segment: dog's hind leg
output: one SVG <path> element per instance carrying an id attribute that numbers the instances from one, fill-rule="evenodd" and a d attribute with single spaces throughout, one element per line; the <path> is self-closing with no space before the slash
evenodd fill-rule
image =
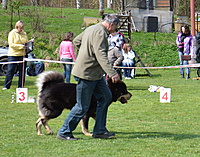
<path id="1" fill-rule="evenodd" d="M 81 123 L 82 131 L 84 134 L 84 135 L 88 136 L 92 136 L 92 132 L 91 134 L 88 129 L 89 120 L 90 116 L 86 114 L 81 120 Z M 91 117 L 94 119 L 95 119 L 95 117 Z"/>
<path id="2" fill-rule="evenodd" d="M 84 125 L 83 119 L 81 119 L 81 125 L 83 134 L 87 136 L 92 136 L 92 135 Z"/>
<path id="3" fill-rule="evenodd" d="M 51 134 L 52 136 L 53 132 L 49 126 L 48 123 L 49 119 L 41 119 L 41 121 L 46 130 L 47 134 Z"/>
<path id="4" fill-rule="evenodd" d="M 43 125 L 40 117 L 36 122 L 36 130 L 38 135 L 45 135 L 42 133 L 41 126 Z"/>
<path id="5" fill-rule="evenodd" d="M 42 128 L 42 124 L 46 130 L 47 134 L 53 134 L 53 132 L 50 128 L 47 123 L 48 121 L 48 119 L 44 119 L 40 118 L 36 121 L 36 130 L 38 135 L 45 135 L 42 133 L 41 126 Z"/>

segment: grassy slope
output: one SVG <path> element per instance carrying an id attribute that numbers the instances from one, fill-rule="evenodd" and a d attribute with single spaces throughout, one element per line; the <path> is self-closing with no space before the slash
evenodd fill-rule
<path id="1" fill-rule="evenodd" d="M 78 9 L 62 8 L 62 18 L 60 18 L 61 14 L 61 10 L 58 8 L 46 8 L 20 7 L 20 12 L 21 18 L 25 23 L 25 30 L 28 34 L 29 38 L 35 37 L 35 48 L 34 52 L 38 58 L 45 58 L 48 56 L 55 60 L 58 59 L 58 53 L 56 50 L 61 42 L 61 38 L 62 34 L 68 31 L 74 32 L 75 36 L 79 34 L 84 30 L 81 29 L 82 25 L 84 16 L 94 17 L 98 17 L 98 10 L 84 9 Z M 131 44 L 144 63 L 148 66 L 159 66 L 178 65 L 178 56 L 176 50 L 175 40 L 177 34 L 173 33 L 157 33 L 133 32 L 132 35 Z M 0 14 L 3 18 L 0 24 L 0 45 L 6 45 L 7 39 L 7 35 L 9 31 L 10 27 L 10 20 L 8 12 L 0 10 Z M 34 21 L 37 14 L 38 14 L 40 21 L 38 24 L 40 27 L 44 27 L 45 32 L 35 32 L 31 29 L 33 29 L 32 23 L 37 23 L 32 21 Z M 17 14 L 15 14 L 13 23 L 18 20 Z M 106 9 L 106 13 L 113 12 Z M 154 40 L 154 36 L 156 37 L 156 41 Z"/>

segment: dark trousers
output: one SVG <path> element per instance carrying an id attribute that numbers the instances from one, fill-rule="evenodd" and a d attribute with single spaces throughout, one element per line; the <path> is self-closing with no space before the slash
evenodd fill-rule
<path id="1" fill-rule="evenodd" d="M 94 95 L 97 100 L 96 117 L 95 125 L 93 130 L 93 134 L 101 134 L 107 132 L 106 123 L 108 107 L 112 100 L 112 94 L 105 82 L 104 78 L 94 81 L 90 81 L 78 78 L 77 77 L 78 83 L 76 87 L 76 96 L 77 102 L 75 106 L 73 107 L 65 120 L 63 125 L 59 131 L 58 134 L 65 137 L 66 136 L 70 137 L 72 136 L 72 132 L 76 127 L 81 119 L 86 113 L 88 110 L 90 106 L 91 100 L 92 95 Z"/>

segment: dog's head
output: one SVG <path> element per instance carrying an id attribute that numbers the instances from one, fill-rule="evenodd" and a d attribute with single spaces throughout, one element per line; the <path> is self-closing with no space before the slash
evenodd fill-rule
<path id="1" fill-rule="evenodd" d="M 127 87 L 125 83 L 124 82 L 120 80 L 116 83 L 112 83 L 112 80 L 109 78 L 107 81 L 108 86 L 112 93 L 112 101 L 114 102 L 119 101 L 123 104 L 128 102 L 126 101 L 129 100 L 131 98 L 132 94 L 127 91 Z"/>

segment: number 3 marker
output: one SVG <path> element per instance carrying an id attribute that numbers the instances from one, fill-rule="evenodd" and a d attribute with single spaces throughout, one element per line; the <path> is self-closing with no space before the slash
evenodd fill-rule
<path id="1" fill-rule="evenodd" d="M 16 88 L 16 100 L 17 104 L 19 102 L 27 103 L 28 97 L 28 92 L 27 88 Z"/>

